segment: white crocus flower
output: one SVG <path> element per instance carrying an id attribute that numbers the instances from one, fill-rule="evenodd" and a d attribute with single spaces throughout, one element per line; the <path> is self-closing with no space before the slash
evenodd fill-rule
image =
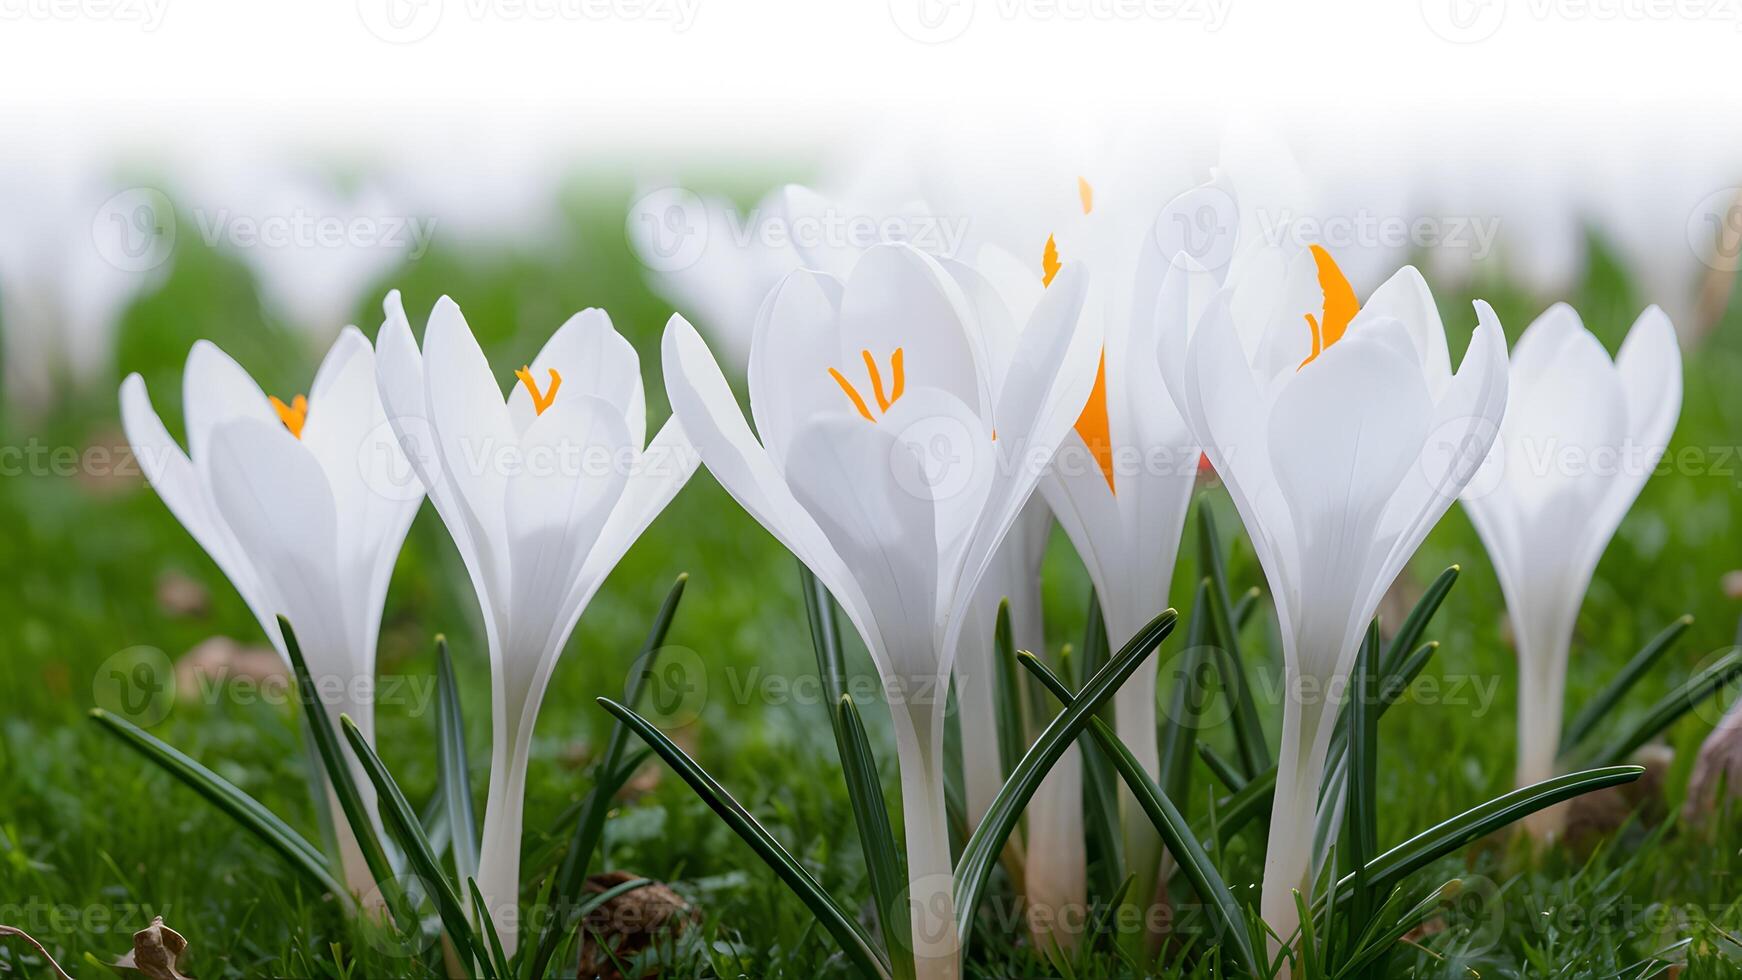
<path id="1" fill-rule="evenodd" d="M 1311 858 L 1319 785 L 1337 710 L 1363 634 L 1388 586 L 1474 473 L 1493 441 L 1507 400 L 1506 349 L 1501 327 L 1487 303 L 1475 303 L 1479 322 L 1459 373 L 1452 373 L 1442 324 L 1424 280 L 1407 266 L 1382 285 L 1363 307 L 1327 252 L 1316 245 L 1296 255 L 1284 282 L 1243 280 L 1214 297 L 1194 331 L 1183 316 L 1164 317 L 1158 354 L 1168 387 L 1236 504 L 1274 597 L 1284 646 L 1286 682 L 1281 746 L 1261 900 L 1264 921 L 1286 942 L 1299 924 L 1293 892 L 1311 896 Z M 1159 302 L 1164 310 L 1192 301 L 1186 274 L 1170 274 Z M 1257 322 L 1236 326 L 1236 310 Z M 1242 343 L 1242 325 L 1254 343 Z"/>
<path id="2" fill-rule="evenodd" d="M 1680 410 L 1682 387 L 1681 360 L 1675 332 L 1668 318 L 1654 306 L 1640 315 L 1614 361 L 1568 305 L 1557 304 L 1538 317 L 1520 337 L 1510 363 L 1511 396 L 1496 449 L 1463 495 L 1464 504 L 1496 568 L 1514 628 L 1519 666 L 1517 781 L 1521 787 L 1552 777 L 1560 739 L 1565 679 L 1574 624 L 1598 560 L 1666 448 Z M 1553 808 L 1527 818 L 1526 827 L 1539 837 L 1556 833 L 1563 810 Z"/>
<path id="3" fill-rule="evenodd" d="M 915 952 L 924 978 L 960 975 L 943 773 L 944 689 L 977 586 L 1092 385 L 1099 335 L 1077 324 L 1086 279 L 1068 267 L 1022 330 L 1003 384 L 997 387 L 966 296 L 941 265 L 909 246 L 891 244 L 867 249 L 844 282 L 821 272 L 796 271 L 765 301 L 752 345 L 749 379 L 753 434 L 711 352 L 688 324 L 675 319 L 663 338 L 667 392 L 708 467 L 728 492 L 820 578 L 860 633 L 886 682 L 899 757 Z"/>
<path id="4" fill-rule="evenodd" d="M 560 654 L 586 605 L 623 554 L 684 484 L 699 462 L 675 417 L 647 444 L 646 415 L 638 355 L 600 309 L 579 312 L 555 332 L 529 367 L 513 372 L 513 389 L 505 401 L 499 381 L 455 302 L 439 299 L 429 318 L 420 355 L 396 291 L 387 298 L 377 374 L 383 403 L 396 434 L 465 561 L 483 612 L 492 669 L 492 757 L 478 872 L 479 888 L 509 952 L 514 948 L 525 779 L 537 711 Z"/>
<path id="5" fill-rule="evenodd" d="M 1041 489 L 1087 568 L 1102 611 L 1109 649 L 1117 649 L 1168 604 L 1168 592 L 1201 454 L 1195 439 L 1170 397 L 1156 357 L 1158 321 L 1157 291 L 1178 255 L 1182 274 L 1189 269 L 1203 293 L 1220 283 L 1220 276 L 1202 269 L 1193 255 L 1225 267 L 1233 227 L 1232 194 L 1217 182 L 1199 186 L 1155 209 L 1151 188 L 1118 181 L 1109 194 L 1079 177 L 1074 188 L 1078 212 L 1037 251 L 1040 285 L 1048 284 L 1062 257 L 1081 250 L 1097 268 L 1110 271 L 1092 293 L 1085 316 L 1105 319 L 1105 341 L 1099 374 L 1089 399 Z M 1142 663 L 1114 697 L 1115 729 L 1152 779 L 1159 776 L 1156 707 L 1157 659 Z M 1121 792 L 1121 805 L 1127 866 L 1138 875 L 1133 899 L 1149 902 L 1159 867 L 1160 839 L 1126 790 Z M 1162 312 L 1183 319 L 1183 310 Z"/>
<path id="6" fill-rule="evenodd" d="M 374 354 L 361 332 L 346 327 L 321 364 L 308 394 L 286 402 L 267 396 L 241 366 L 208 341 L 195 343 L 185 367 L 183 400 L 189 451 L 185 455 L 153 410 L 142 377 L 133 373 L 123 383 L 120 396 L 123 424 L 143 473 L 170 509 L 231 581 L 282 655 L 287 650 L 276 619 L 282 614 L 291 624 L 332 719 L 348 713 L 366 737 L 373 741 L 373 684 L 377 639 L 389 577 L 410 523 L 422 499 L 421 488 L 403 486 L 404 459 L 390 435 L 376 390 Z M 335 799 L 331 801 L 347 885 L 361 895 L 373 890 L 372 879 Z M 375 794 L 363 771 L 355 767 L 356 782 L 372 812 Z"/>

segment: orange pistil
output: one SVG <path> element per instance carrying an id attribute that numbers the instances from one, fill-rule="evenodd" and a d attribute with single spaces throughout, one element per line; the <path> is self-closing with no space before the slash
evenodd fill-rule
<path id="1" fill-rule="evenodd" d="M 561 374 L 554 369 L 549 369 L 550 384 L 547 390 L 541 393 L 528 366 L 514 372 L 528 391 L 532 399 L 536 415 L 542 415 L 553 403 L 562 382 Z"/>
<path id="2" fill-rule="evenodd" d="M 1304 314 L 1312 335 L 1312 351 L 1296 370 L 1303 368 L 1343 337 L 1351 321 L 1359 311 L 1359 304 L 1352 287 L 1329 253 L 1318 244 L 1309 246 L 1317 267 L 1318 278 L 1323 297 L 1322 321 L 1310 314 Z"/>
<path id="3" fill-rule="evenodd" d="M 1095 381 L 1087 402 L 1075 425 L 1075 430 L 1084 441 L 1106 480 L 1111 491 L 1116 491 L 1114 477 L 1106 387 L 1106 355 L 1103 349 Z"/>
<path id="4" fill-rule="evenodd" d="M 1043 250 L 1042 266 L 1043 272 L 1042 282 L 1044 287 L 1049 286 L 1058 272 L 1062 267 L 1054 237 L 1049 234 Z"/>
<path id="5" fill-rule="evenodd" d="M 1079 176 L 1077 181 L 1079 197 L 1084 215 L 1091 214 L 1093 203 L 1093 190 L 1090 184 L 1083 178 Z"/>
<path id="6" fill-rule="evenodd" d="M 307 416 L 308 404 L 305 395 L 297 394 L 288 405 L 275 396 L 269 396 L 269 401 L 283 424 L 295 438 L 300 440 Z"/>
<path id="7" fill-rule="evenodd" d="M 885 413 L 903 395 L 905 388 L 904 349 L 897 347 L 891 356 L 892 385 L 886 394 L 881 374 L 874 357 L 868 349 L 861 352 L 870 379 L 873 395 L 879 413 Z M 864 398 L 838 369 L 830 367 L 828 373 L 842 389 L 861 416 L 872 423 L 877 420 Z"/>

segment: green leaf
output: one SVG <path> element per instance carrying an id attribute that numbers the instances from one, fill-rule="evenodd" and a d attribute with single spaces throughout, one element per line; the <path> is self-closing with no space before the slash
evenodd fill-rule
<path id="1" fill-rule="evenodd" d="M 871 887 L 874 907 L 897 980 L 904 980 L 914 974 L 909 919 L 902 897 L 906 887 L 906 874 L 888 814 L 888 806 L 863 721 L 847 689 L 847 675 L 839 638 L 834 602 L 826 588 L 801 561 L 799 571 L 813 646 L 820 674 L 834 704 L 830 718 Z"/>
<path id="2" fill-rule="evenodd" d="M 333 874 L 326 856 L 278 817 L 239 788 L 183 753 L 125 720 L 100 709 L 91 709 L 90 718 L 113 734 L 124 744 L 200 795 L 278 853 L 322 891 L 333 894 L 348 905 L 352 902 L 348 891 Z"/>
<path id="3" fill-rule="evenodd" d="M 652 748 L 692 789 L 769 867 L 810 910 L 824 929 L 830 933 L 853 966 L 866 974 L 886 980 L 892 975 L 888 964 L 855 918 L 822 888 L 821 884 L 726 790 L 653 725 L 628 708 L 605 697 L 596 700 Z"/>
<path id="4" fill-rule="evenodd" d="M 1558 776 L 1495 798 L 1428 829 L 1367 862 L 1363 868 L 1369 888 L 1379 892 L 1390 891 L 1408 876 L 1469 843 L 1542 809 L 1583 794 L 1634 781 L 1645 771 L 1638 766 L 1612 766 Z M 1356 876 L 1352 873 L 1343 877 L 1336 885 L 1340 895 L 1354 890 Z"/>
<path id="5" fill-rule="evenodd" d="M 1348 917 L 1358 927 L 1368 922 L 1378 894 L 1368 883 L 1366 868 L 1368 860 L 1377 854 L 1377 802 L 1378 700 L 1379 640 L 1377 622 L 1370 624 L 1356 662 L 1354 680 L 1354 697 L 1349 704 L 1349 772 L 1346 833 L 1343 838 L 1343 846 L 1355 870 Z M 1326 932 L 1328 941 L 1335 937 L 1335 931 L 1328 922 Z"/>
<path id="6" fill-rule="evenodd" d="M 576 907 L 581 900 L 592 857 L 598 847 L 613 799 L 645 757 L 640 751 L 626 759 L 630 733 L 621 722 L 613 723 L 604 754 L 594 770 L 594 784 L 584 799 L 581 812 L 549 893 L 551 914 L 529 960 L 525 960 L 530 977 L 543 977 L 553 955 L 582 913 Z M 623 698 L 625 704 L 634 705 L 659 656 L 687 585 L 688 573 L 679 574 L 655 615 L 647 636 L 627 676 Z"/>
<path id="7" fill-rule="evenodd" d="M 891 956 L 892 971 L 898 980 L 915 976 L 910 935 L 911 924 L 903 900 L 906 877 L 894 836 L 876 764 L 860 714 L 851 696 L 843 692 L 837 705 L 837 722 L 842 733 L 841 758 L 850 800 L 863 801 L 866 809 L 861 813 L 855 807 L 855 815 L 881 929 Z"/>
<path id="8" fill-rule="evenodd" d="M 1208 578 L 1201 580 L 1195 593 L 1191 619 L 1188 625 L 1184 650 L 1179 657 L 1166 712 L 1160 729 L 1159 782 L 1168 796 L 1182 806 L 1189 806 L 1191 762 L 1200 722 L 1200 702 L 1205 692 L 1199 681 L 1199 670 L 1204 661 L 1204 646 L 1209 627 L 1208 595 L 1211 584 Z"/>
<path id="9" fill-rule="evenodd" d="M 476 877 L 478 862 L 478 833 L 472 795 L 463 717 L 449 647 L 445 637 L 437 636 L 437 701 L 438 781 L 452 844 L 453 862 L 457 878 L 464 880 Z"/>
<path id="10" fill-rule="evenodd" d="M 1255 968 L 1260 961 L 1245 923 L 1245 915 L 1173 802 L 1145 772 L 1135 757 L 1104 721 L 1090 716 L 1088 729 L 1134 795 L 1204 905 L 1218 938 L 1225 937 L 1232 945 L 1231 952 L 1238 965 Z M 1019 659 L 1067 708 L 1067 714 L 1080 700 L 1037 658 L 1030 655 Z"/>
<path id="11" fill-rule="evenodd" d="M 1419 642 L 1428 624 L 1437 612 L 1461 573 L 1461 566 L 1454 564 L 1445 569 L 1428 587 L 1401 624 L 1389 643 L 1381 662 L 1386 675 L 1397 674 L 1403 654 L 1414 649 Z"/>
<path id="12" fill-rule="evenodd" d="M 1710 666 L 1685 682 L 1654 705 L 1637 721 L 1583 762 L 1589 765 L 1614 765 L 1630 757 L 1632 753 L 1742 674 L 1742 647 L 1730 651 Z"/>
<path id="13" fill-rule="evenodd" d="M 406 856 L 412 870 L 434 903 L 444 927 L 464 962 L 468 957 L 486 965 L 491 962 L 490 953 L 472 927 L 453 883 L 445 874 L 432 850 L 415 813 L 389 772 L 350 718 L 342 717 L 342 727 L 346 738 L 368 777 L 376 788 L 385 829 Z M 488 910 L 480 906 L 480 918 L 489 919 Z"/>
<path id="14" fill-rule="evenodd" d="M 1088 854 L 1100 859 L 1092 862 L 1089 870 L 1095 893 L 1103 898 L 1124 890 L 1120 878 L 1125 866 L 1117 793 L 1117 779 L 1108 761 L 1091 740 L 1081 740 L 1084 800 L 1084 819 Z M 1106 631 L 1097 596 L 1091 588 L 1077 678 L 1091 676 L 1106 664 L 1108 656 Z"/>
<path id="15" fill-rule="evenodd" d="M 1385 916 L 1377 915 L 1363 932 L 1348 961 L 1333 975 L 1338 978 L 1354 977 L 1371 968 L 1382 970 L 1386 965 L 1386 957 L 1409 932 L 1426 921 L 1439 910 L 1444 901 L 1457 895 L 1462 886 L 1462 879 L 1452 879 L 1431 893 L 1381 932 L 1378 926 Z M 1388 901 L 1386 909 L 1394 909 L 1395 905 Z"/>
<path id="16" fill-rule="evenodd" d="M 1210 582 L 1208 606 L 1211 618 L 1207 642 L 1218 648 L 1217 666 L 1221 669 L 1225 696 L 1230 699 L 1236 742 L 1244 774 L 1250 778 L 1271 765 L 1267 744 L 1246 673 L 1223 567 L 1213 513 L 1206 496 L 1200 496 L 1198 504 L 1200 564 L 1202 575 Z"/>
<path id="17" fill-rule="evenodd" d="M 1238 792 L 1247 782 L 1239 773 L 1233 763 L 1220 755 L 1214 748 L 1200 739 L 1197 743 L 1197 751 L 1199 756 L 1217 779 L 1231 792 Z"/>
<path id="18" fill-rule="evenodd" d="M 973 921 L 982 892 L 1001 849 L 1045 775 L 1116 689 L 1173 629 L 1178 613 L 1168 608 L 1135 634 L 1111 661 L 1092 676 L 1075 702 L 1051 721 L 1034 742 L 994 800 L 959 856 L 955 877 L 957 921 L 961 924 L 964 961 L 974 931 L 966 926 Z"/>
<path id="19" fill-rule="evenodd" d="M 1022 714 L 1022 695 L 1020 681 L 1013 659 L 1016 652 L 1009 615 L 1009 599 L 1001 600 L 997 614 L 994 633 L 994 671 L 997 694 L 995 702 L 997 730 L 1003 777 L 1007 779 L 1026 746 L 1025 726 Z"/>
<path id="20" fill-rule="evenodd" d="M 510 977 L 514 975 L 494 922 L 488 914 L 479 914 L 486 935 L 492 971 L 499 977 Z M 485 900 L 478 888 L 474 878 L 467 876 L 466 881 L 474 908 L 483 910 L 487 908 Z"/>
<path id="21" fill-rule="evenodd" d="M 1601 722 L 1627 694 L 1641 677 L 1646 675 L 1692 624 L 1694 617 L 1684 615 L 1668 626 L 1647 643 L 1597 695 L 1590 700 L 1568 725 L 1561 742 L 1560 755 L 1565 756 L 1576 754 Z"/>

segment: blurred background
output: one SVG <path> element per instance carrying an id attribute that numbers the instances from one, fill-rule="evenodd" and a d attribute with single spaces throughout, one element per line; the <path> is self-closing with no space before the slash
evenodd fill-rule
<path id="1" fill-rule="evenodd" d="M 329 941 L 342 925 L 219 815 L 124 755 L 83 719 L 113 658 L 145 647 L 173 666 L 179 689 L 152 729 L 304 826 L 313 826 L 294 721 L 284 705 L 222 692 L 281 670 L 235 592 L 140 479 L 117 423 L 116 387 L 140 371 L 172 432 L 180 434 L 180 368 L 194 339 L 211 338 L 278 395 L 305 391 L 324 347 L 348 323 L 374 336 L 385 292 L 400 288 L 416 329 L 440 294 L 456 298 L 496 364 L 523 363 L 575 309 L 602 306 L 640 349 L 654 423 L 665 418 L 656 337 L 673 310 L 695 321 L 727 363 L 741 359 L 750 315 L 782 261 L 764 228 L 792 216 L 791 182 L 829 194 L 842 224 L 923 213 L 950 249 L 996 243 L 1037 264 L 1054 195 L 1069 203 L 1084 172 L 1167 197 L 1222 174 L 1239 190 L 1244 234 L 1300 234 L 1329 246 L 1362 295 L 1405 262 L 1425 269 L 1460 358 L 1478 296 L 1494 303 L 1512 339 L 1551 302 L 1570 300 L 1612 352 L 1645 305 L 1667 310 L 1687 352 L 1687 399 L 1671 452 L 1692 447 L 1699 462 L 1653 480 L 1606 555 L 1581 619 L 1570 698 L 1591 693 L 1654 631 L 1686 611 L 1698 618 L 1686 651 L 1641 690 L 1655 697 L 1731 641 L 1742 602 L 1741 326 L 1731 291 L 1742 262 L 1742 134 L 1733 74 L 1742 16 L 1720 1 L 1433 0 L 1315 5 L 1246 0 L 880 0 L 850 6 L 781 0 L 360 0 L 323 5 L 172 0 L 0 0 L 0 678 L 0 908 L 62 952 L 121 951 L 142 909 L 164 910 L 203 955 L 201 975 L 343 972 Z M 585 788 L 584 767 L 605 727 L 590 699 L 616 690 L 654 610 L 680 571 L 693 576 L 671 643 L 702 687 L 659 719 L 841 891 L 865 890 L 832 757 L 819 706 L 761 685 L 814 670 L 791 559 L 701 472 L 624 561 L 585 616 L 546 700 L 529 792 L 529 870 L 558 843 L 540 835 Z M 1511 787 L 1512 662 L 1497 585 L 1467 519 L 1454 508 L 1405 577 L 1406 587 L 1460 561 L 1467 571 L 1436 627 L 1444 671 L 1491 685 L 1389 720 L 1382 827 L 1388 840 Z M 751 973 L 826 969 L 829 949 L 801 910 L 684 789 L 650 768 L 609 834 L 610 863 L 669 879 L 706 914 L 704 958 L 734 957 Z M 427 679 L 434 633 L 455 639 L 476 759 L 483 756 L 490 698 L 477 609 L 455 550 L 427 507 L 413 528 L 387 603 L 381 674 Z M 1734 900 L 1735 846 L 1705 856 L 1692 843 L 1681 858 L 1593 884 L 1524 883 L 1508 908 L 1529 939 L 1531 896 L 1698 904 L 1715 921 Z M 428 716 L 416 702 L 379 720 L 386 760 L 417 793 L 433 785 Z M 1049 644 L 1081 637 L 1088 580 L 1060 534 L 1047 561 Z M 1717 716 L 1676 729 L 1674 785 Z M 1261 581 L 1242 543 L 1231 566 L 1242 584 Z M 1498 948 L 1481 954 L 1515 967 L 1524 953 Z M 64 922 L 29 903 L 71 908 Z M 1411 752 L 1447 762 L 1410 767 Z"/>

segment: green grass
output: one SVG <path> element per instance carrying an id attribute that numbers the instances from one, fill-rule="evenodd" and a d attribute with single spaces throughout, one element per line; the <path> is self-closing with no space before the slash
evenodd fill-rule
<path id="1" fill-rule="evenodd" d="M 65 964 L 114 959 L 155 913 L 190 939 L 189 973 L 207 977 L 439 975 L 439 955 L 396 955 L 389 937 L 346 922 L 333 902 L 312 894 L 272 853 L 85 720 L 107 658 L 142 644 L 176 657 L 214 633 L 261 643 L 259 628 L 219 572 L 138 478 L 10 472 L 0 483 L 1 656 L 6 695 L 0 714 L 0 922 L 26 928 Z M 665 652 L 703 691 L 668 721 L 697 758 L 833 891 L 870 916 L 870 889 L 818 686 L 810 642 L 794 561 L 702 471 L 630 552 L 585 614 L 544 701 L 529 781 L 525 874 L 542 873 L 559 815 L 589 788 L 582 760 L 601 747 L 610 722 L 593 697 L 617 694 L 650 620 L 678 572 L 692 576 Z M 1415 879 L 1420 894 L 1453 876 L 1479 876 L 1496 902 L 1461 901 L 1422 953 L 1397 959 L 1421 976 L 1610 976 L 1680 939 L 1694 939 L 1688 978 L 1736 975 L 1742 840 L 1732 819 L 1715 836 L 1631 825 L 1591 856 L 1555 853 L 1538 860 L 1503 842 L 1474 846 Z M 1742 332 L 1735 313 L 1689 362 L 1684 412 L 1672 448 L 1704 451 L 1707 471 L 1654 477 L 1604 557 L 1581 615 L 1569 686 L 1569 717 L 1652 634 L 1682 612 L 1697 617 L 1688 636 L 1622 707 L 1637 712 L 1733 638 L 1739 608 L 1720 594 L 1721 574 L 1742 562 L 1742 461 L 1731 455 L 1742 431 Z M 1378 825 L 1381 848 L 1512 787 L 1513 656 L 1502 641 L 1499 587 L 1468 520 L 1455 507 L 1422 548 L 1409 574 L 1421 585 L 1454 561 L 1466 572 L 1427 634 L 1444 645 L 1428 669 L 1439 691 L 1398 705 L 1381 723 Z M 384 279 L 355 313 L 367 334 L 379 326 L 378 294 L 397 285 L 416 325 L 442 292 L 456 297 L 497 365 L 521 364 L 574 309 L 601 305 L 640 348 L 655 423 L 668 412 L 658 383 L 657 336 L 671 310 L 648 291 L 621 232 L 626 182 L 572 191 L 560 241 L 527 253 L 476 255 L 438 247 L 419 262 Z M 664 952 L 671 975 L 834 976 L 846 971 L 827 934 L 681 782 L 652 762 L 656 784 L 613 814 L 602 865 L 668 881 L 701 911 L 701 924 Z M 13 412 L 2 421 L 5 444 L 78 447 L 119 443 L 114 389 L 124 371 L 141 370 L 173 431 L 178 430 L 180 364 L 195 337 L 213 338 L 278 394 L 305 390 L 319 352 L 265 313 L 243 268 L 184 235 L 172 275 L 127 311 L 112 377 L 31 416 Z M 456 552 L 428 507 L 413 526 L 387 599 L 379 673 L 431 682 L 436 632 L 452 642 L 475 763 L 487 759 L 489 684 L 478 611 Z M 314 839 L 318 836 L 297 720 L 289 708 L 223 694 L 178 702 L 153 732 L 238 784 Z M 378 750 L 417 806 L 435 790 L 434 706 L 399 705 L 378 711 Z M 1612 351 L 1644 303 L 1600 250 L 1590 279 L 1570 298 Z M 1088 580 L 1060 533 L 1048 558 L 1047 628 L 1054 647 L 1081 637 Z M 981 939 L 971 971 L 987 978 L 1054 974 L 1023 942 Z M 207 615 L 173 617 L 154 601 L 155 579 L 171 571 L 193 576 L 212 593 Z M 1248 829 L 1215 858 L 1238 896 L 1259 879 L 1262 836 Z M 1711 716 L 1686 719 L 1668 733 L 1677 755 L 1666 793 L 1674 811 Z M 1515 339 L 1539 304 L 1498 282 L 1481 286 Z M 1248 630 L 1254 672 L 1274 674 L 1279 653 L 1263 613 Z M 865 707 L 889 796 L 896 794 L 886 714 Z M 1474 321 L 1465 295 L 1439 296 L 1459 355 Z M 1076 964 L 1075 977 L 1126 976 L 1131 970 L 1106 946 Z M 0 948 L 0 972 L 47 975 L 38 959 L 15 941 Z M 1262 581 L 1243 539 L 1228 570 L 1237 589 Z M 1206 813 L 1208 771 L 1198 762 L 1188 816 Z M 1208 491 L 1225 536 L 1239 526 L 1221 490 Z M 1185 607 L 1197 571 L 1183 558 L 1172 596 Z M 849 665 L 869 674 L 865 653 L 850 639 Z M 1233 746 L 1225 724 L 1209 734 L 1225 755 Z M 1259 698 L 1273 739 L 1278 707 Z"/>

